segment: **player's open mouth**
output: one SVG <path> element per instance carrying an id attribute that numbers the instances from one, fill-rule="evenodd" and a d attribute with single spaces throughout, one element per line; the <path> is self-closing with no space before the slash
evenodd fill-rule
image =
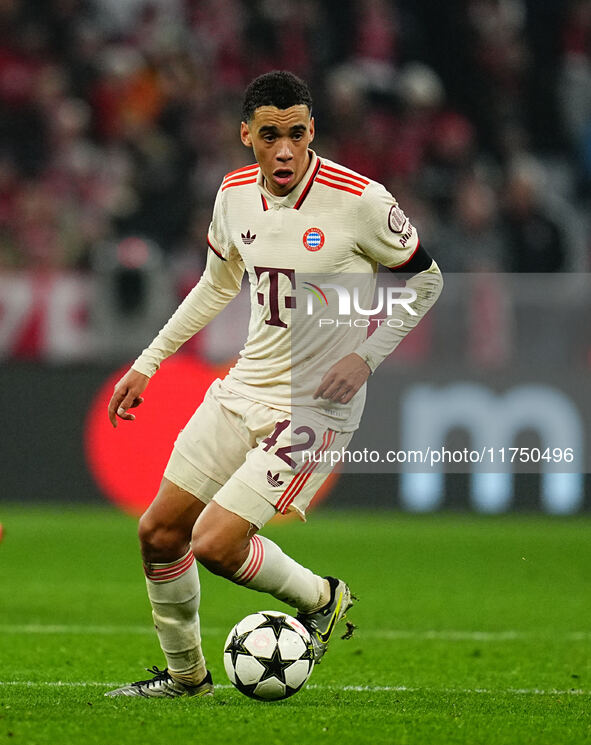
<path id="1" fill-rule="evenodd" d="M 273 172 L 273 178 L 276 183 L 281 186 L 285 186 L 289 184 L 293 177 L 293 171 L 289 169 L 278 169 Z"/>

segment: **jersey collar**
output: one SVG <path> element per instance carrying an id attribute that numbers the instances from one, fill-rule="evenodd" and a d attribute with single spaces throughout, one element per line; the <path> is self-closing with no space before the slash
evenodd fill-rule
<path id="1" fill-rule="evenodd" d="M 309 149 L 310 157 L 310 163 L 308 169 L 299 183 L 290 193 L 283 197 L 279 197 L 270 193 L 265 186 L 262 171 L 259 170 L 257 184 L 261 193 L 262 206 L 265 211 L 273 206 L 299 209 L 308 195 L 321 165 L 321 161 L 314 151 Z"/>

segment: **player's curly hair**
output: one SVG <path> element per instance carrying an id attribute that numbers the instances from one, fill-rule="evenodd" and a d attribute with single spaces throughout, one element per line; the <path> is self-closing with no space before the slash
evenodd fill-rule
<path id="1" fill-rule="evenodd" d="M 245 90 L 242 108 L 242 121 L 249 122 L 257 108 L 264 106 L 274 106 L 280 109 L 286 109 L 296 105 L 306 105 L 311 113 L 312 107 L 312 99 L 309 88 L 305 82 L 289 71 L 273 71 L 261 75 L 254 79 Z"/>

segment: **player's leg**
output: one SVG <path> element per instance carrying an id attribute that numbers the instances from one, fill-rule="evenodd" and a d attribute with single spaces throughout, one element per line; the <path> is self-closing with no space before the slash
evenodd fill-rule
<path id="1" fill-rule="evenodd" d="M 147 593 L 151 604 L 154 626 L 167 662 L 167 668 L 173 679 L 182 684 L 194 686 L 200 683 L 207 674 L 205 659 L 202 651 L 199 620 L 200 586 L 198 570 L 190 545 L 190 538 L 194 524 L 206 503 L 165 477 L 155 499 L 140 520 L 138 531 L 145 573 Z"/>
<path id="2" fill-rule="evenodd" d="M 142 558 L 146 566 L 158 563 L 169 563 L 178 559 L 185 555 L 190 547 L 191 536 L 194 524 L 206 503 L 170 480 L 165 476 L 162 480 L 156 497 L 140 518 L 138 525 L 138 534 Z"/>
<path id="3" fill-rule="evenodd" d="M 300 610 L 312 610 L 326 603 L 330 594 L 328 582 L 300 564 L 286 554 L 270 539 L 256 534 L 259 527 L 253 521 L 253 517 L 248 519 L 218 504 L 214 499 L 201 514 L 195 525 L 192 546 L 197 560 L 212 572 L 254 589 L 271 594 L 276 598 Z M 269 518 L 275 514 L 274 508 L 243 484 L 232 484 L 232 478 L 227 485 L 230 489 L 237 488 L 240 492 L 241 504 L 261 502 L 261 507 L 256 509 L 256 514 L 268 510 Z"/>
<path id="4" fill-rule="evenodd" d="M 179 436 L 168 464 L 157 496 L 141 518 L 138 530 L 146 578 L 147 591 L 152 607 L 154 623 L 167 663 L 166 671 L 153 668 L 154 678 L 114 690 L 109 695 L 164 697 L 207 694 L 213 691 L 201 646 L 199 618 L 200 586 L 197 565 L 190 545 L 193 526 L 207 503 L 220 487 L 227 474 L 231 473 L 244 458 L 244 442 L 236 433 L 229 418 L 221 416 L 214 392 L 218 383 L 214 383 L 200 406 Z M 234 454 L 223 462 L 212 450 L 213 434 L 228 446 L 227 452 Z M 195 464 L 200 463 L 214 478 L 208 475 Z"/>
<path id="5" fill-rule="evenodd" d="M 320 660 L 325 651 L 334 627 L 351 605 L 351 595 L 346 583 L 331 577 L 321 577 L 286 554 L 271 540 L 255 533 L 278 511 L 296 510 L 302 517 L 313 496 L 328 476 L 330 469 L 301 464 L 294 472 L 286 460 L 282 462 L 273 457 L 275 448 L 285 457 L 287 445 L 280 437 L 271 449 L 262 444 L 249 453 L 245 462 L 219 491 L 197 520 L 193 533 L 193 550 L 198 560 L 211 570 L 249 588 L 268 593 L 299 610 L 298 616 L 310 629 L 314 639 L 316 661 Z M 320 448 L 325 452 L 346 447 L 351 435 L 325 430 Z"/>
<path id="6" fill-rule="evenodd" d="M 153 677 L 120 688 L 105 694 L 111 696 L 175 697 L 207 695 L 213 692 L 211 677 L 207 670 L 201 646 L 199 617 L 200 587 L 197 565 L 190 547 L 190 537 L 194 523 L 205 506 L 204 502 L 165 477 L 153 502 L 140 519 L 138 531 L 145 572 L 147 593 L 151 604 L 154 624 L 167 664 L 166 670 L 152 669 Z"/>

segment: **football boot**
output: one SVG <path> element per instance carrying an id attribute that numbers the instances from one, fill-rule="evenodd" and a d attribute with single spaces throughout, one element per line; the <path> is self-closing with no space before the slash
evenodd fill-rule
<path id="1" fill-rule="evenodd" d="M 346 612 L 353 605 L 353 598 L 346 583 L 333 577 L 326 577 L 330 585 L 331 591 L 331 596 L 328 603 L 316 611 L 309 613 L 299 612 L 297 618 L 306 628 L 311 636 L 313 647 L 315 664 L 318 664 L 325 653 L 330 639 L 338 622 L 345 617 Z M 355 627 L 351 624 L 347 624 L 348 630 L 343 638 L 349 638 L 352 634 Z"/>
<path id="2" fill-rule="evenodd" d="M 105 693 L 107 697 L 122 696 L 153 698 L 165 698 L 207 696 L 213 695 L 214 689 L 211 675 L 209 671 L 201 682 L 194 686 L 184 684 L 174 680 L 166 668 L 162 670 L 155 666 L 146 670 L 153 674 L 152 678 L 135 682 Z"/>

